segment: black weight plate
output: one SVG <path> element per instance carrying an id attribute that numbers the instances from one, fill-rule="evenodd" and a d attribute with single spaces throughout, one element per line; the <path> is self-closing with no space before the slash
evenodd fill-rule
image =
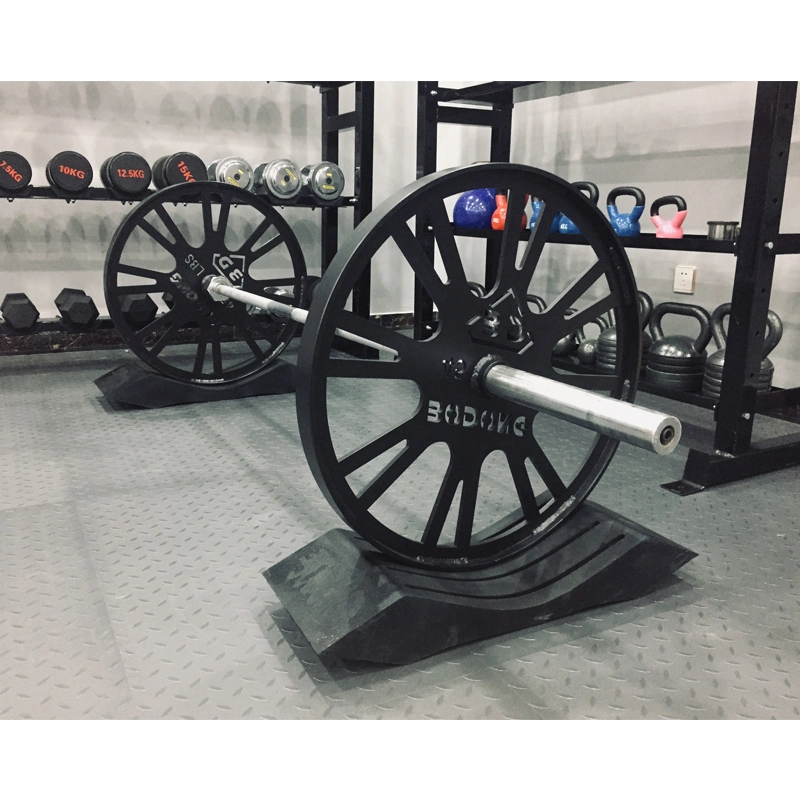
<path id="1" fill-rule="evenodd" d="M 8 191 L 20 191 L 29 185 L 32 177 L 32 170 L 30 164 L 25 157 L 13 151 L 2 151 L 0 154 L 0 189 Z"/>
<path id="2" fill-rule="evenodd" d="M 72 151 L 64 151 L 51 158 L 46 167 L 46 177 L 51 186 L 68 194 L 79 194 L 89 187 L 93 178 L 93 170 L 89 161 L 82 154 Z"/>
<path id="3" fill-rule="evenodd" d="M 202 286 L 205 276 L 221 274 L 241 289 L 286 303 L 285 291 L 291 292 L 290 303 L 301 308 L 305 301 L 306 268 L 300 245 L 289 224 L 271 204 L 250 192 L 225 184 L 201 181 L 163 188 L 144 199 L 125 218 L 112 238 L 105 264 L 105 296 L 109 314 L 122 339 L 139 358 L 162 374 L 186 383 L 229 384 L 263 371 L 276 359 L 294 335 L 298 323 L 270 317 L 267 313 L 253 313 L 242 302 L 216 302 Z M 142 327 L 133 326 L 127 312 L 132 296 L 148 296 L 162 313 Z"/>
<path id="4" fill-rule="evenodd" d="M 111 157 L 105 165 L 105 174 L 107 188 L 117 191 L 125 196 L 138 197 L 149 187 L 152 177 L 152 171 L 150 166 L 144 158 L 138 154 L 131 152 L 124 152 Z"/>
<path id="5" fill-rule="evenodd" d="M 490 163 L 446 170 L 424 177 L 384 201 L 355 230 L 338 251 L 319 284 L 303 331 L 297 373 L 297 419 L 309 466 L 322 491 L 349 526 L 376 547 L 409 564 L 449 570 L 463 570 L 500 562 L 544 538 L 591 493 L 619 443 L 501 399 L 484 396 L 465 379 L 487 355 L 495 355 L 514 368 L 631 401 L 638 381 L 640 324 L 635 282 L 627 256 L 607 219 L 584 195 L 559 178 L 524 164 Z M 487 185 L 508 192 L 508 221 L 500 238 L 497 276 L 485 297 L 478 297 L 468 284 L 465 271 L 469 243 L 453 235 L 447 203 L 464 193 Z M 370 264 L 374 282 L 381 270 L 393 284 L 416 277 L 439 308 L 439 326 L 432 337 L 418 341 L 349 311 L 352 293 Z M 617 374 L 560 374 L 551 356 L 555 344 L 573 330 L 614 310 L 620 334 Z M 543 313 L 534 313 L 526 303 L 555 213 L 567 214 L 585 235 L 588 245 L 580 251 L 581 273 L 565 270 L 552 276 L 559 296 Z M 332 357 L 336 330 L 347 331 L 398 353 L 397 360 Z M 544 199 L 538 227 L 524 242 L 518 221 L 529 196 Z M 360 403 L 376 402 L 389 381 L 393 404 L 374 426 L 366 426 Z M 414 219 L 426 219 L 442 260 L 436 268 L 413 233 Z M 565 435 L 570 435 L 569 459 L 562 458 Z M 441 366 L 460 363 L 465 368 L 455 373 Z M 483 322 L 491 316 L 499 325 L 490 329 Z M 574 317 L 564 318 L 569 307 L 579 308 Z M 402 260 L 388 259 L 389 253 L 402 253 Z"/>
<path id="6" fill-rule="evenodd" d="M 196 155 L 188 152 L 179 152 L 169 157 L 164 166 L 164 178 L 166 185 L 178 185 L 207 180 L 207 168 L 204 162 Z"/>
<path id="7" fill-rule="evenodd" d="M 158 158 L 152 165 L 152 173 L 153 183 L 157 189 L 161 189 L 166 188 L 167 185 L 164 173 L 164 167 L 167 161 L 172 156 L 166 155 Z"/>

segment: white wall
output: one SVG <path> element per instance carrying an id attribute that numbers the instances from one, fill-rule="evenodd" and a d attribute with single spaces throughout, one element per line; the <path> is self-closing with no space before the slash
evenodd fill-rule
<path id="1" fill-rule="evenodd" d="M 602 208 L 609 189 L 630 183 L 642 188 L 649 202 L 664 194 L 681 194 L 690 209 L 683 229 L 705 235 L 708 220 L 741 218 L 756 83 L 639 83 L 615 85 L 517 104 L 512 125 L 512 160 L 539 166 L 570 180 L 591 180 L 600 186 Z M 45 184 L 44 165 L 59 150 L 76 149 L 88 157 L 95 167 L 95 185 L 100 187 L 99 166 L 106 157 L 122 150 L 135 150 L 152 162 L 162 155 L 186 148 L 208 161 L 235 152 L 253 163 L 286 155 L 302 165 L 320 158 L 320 100 L 317 90 L 283 83 L 217 82 L 7 82 L 0 84 L 0 149 L 18 150 L 32 162 L 35 184 Z M 28 200 L 2 204 L 0 220 L 0 293 L 26 291 L 45 317 L 56 315 L 53 299 L 63 286 L 78 286 L 92 295 L 103 313 L 102 270 L 109 239 L 130 206 L 107 202 L 67 204 L 57 200 Z M 628 250 L 639 283 L 658 303 L 668 299 L 696 302 L 710 310 L 730 299 L 735 261 L 732 256 Z M 375 177 L 374 196 L 376 205 L 415 178 L 416 83 L 410 81 L 376 83 Z M 784 321 L 785 337 L 773 355 L 777 385 L 800 385 L 800 313 L 800 257 L 782 256 L 778 258 L 771 306 Z M 490 133 L 484 129 L 440 125 L 439 169 L 487 159 Z M 414 301 L 410 282 L 399 285 L 391 269 L 375 271 L 371 309 L 376 314 L 411 310 Z M 285 211 L 303 247 L 311 272 L 318 272 L 319 211 L 295 209 Z M 790 158 L 782 231 L 800 231 L 800 158 L 796 146 Z M 693 297 L 671 294 L 673 269 L 679 263 L 698 267 L 698 288 Z M 344 133 L 341 145 L 341 164 L 352 189 L 352 133 Z M 340 212 L 342 236 L 352 226 L 352 211 Z M 343 91 L 342 111 L 352 108 L 352 90 Z M 653 229 L 646 219 L 642 230 Z"/>

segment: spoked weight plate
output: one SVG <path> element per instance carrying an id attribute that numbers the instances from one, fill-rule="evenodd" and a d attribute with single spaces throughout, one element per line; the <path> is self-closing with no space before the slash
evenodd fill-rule
<path id="1" fill-rule="evenodd" d="M 168 187 L 146 198 L 129 213 L 113 237 L 105 264 L 105 294 L 110 317 L 129 348 L 153 369 L 183 382 L 203 384 L 226 384 L 247 378 L 268 367 L 291 339 L 297 327 L 294 322 L 277 319 L 239 303 L 215 303 L 201 287 L 206 275 L 222 275 L 238 288 L 287 303 L 286 291 L 294 295 L 288 302 L 301 307 L 304 302 L 306 268 L 301 248 L 289 224 L 269 203 L 247 191 L 221 183 L 203 181 Z M 140 329 L 132 328 L 122 310 L 123 300 L 132 295 L 149 295 L 160 311 L 154 320 Z"/>
<path id="2" fill-rule="evenodd" d="M 591 491 L 616 451 L 617 441 L 508 401 L 482 395 L 470 382 L 475 367 L 485 356 L 498 356 L 510 366 L 631 402 L 634 396 L 640 360 L 639 318 L 635 281 L 625 252 L 607 220 L 582 194 L 557 177 L 531 167 L 512 164 L 483 164 L 447 170 L 420 179 L 381 204 L 353 233 L 338 252 L 317 289 L 303 334 L 298 365 L 297 408 L 302 442 L 314 477 L 333 507 L 355 531 L 383 551 L 404 562 L 440 569 L 460 570 L 492 565 L 526 549 L 566 518 Z M 382 280 L 411 294 L 416 278 L 438 308 L 438 331 L 422 342 L 349 312 L 349 298 L 361 274 L 371 262 L 373 287 Z M 469 278 L 483 268 L 484 252 L 475 252 L 475 238 L 455 236 L 449 215 L 458 195 L 489 185 L 508 194 L 508 217 L 502 234 L 496 283 L 481 297 L 471 290 Z M 573 374 L 552 361 L 555 342 L 611 310 L 618 322 L 618 356 L 614 375 Z M 398 357 L 378 360 L 333 357 L 332 344 L 336 327 L 396 350 Z M 546 243 L 552 221 L 559 211 L 577 224 L 589 247 Z M 520 231 L 527 194 L 544 202 L 535 231 Z M 436 241 L 434 265 L 414 233 L 417 214 Z M 546 309 L 527 300 L 528 294 L 544 297 Z"/>

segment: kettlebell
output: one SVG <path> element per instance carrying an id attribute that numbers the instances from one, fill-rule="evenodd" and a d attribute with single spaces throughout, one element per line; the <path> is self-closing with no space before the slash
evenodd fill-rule
<path id="1" fill-rule="evenodd" d="M 716 344 L 720 349 L 708 357 L 705 367 L 702 388 L 702 394 L 707 397 L 719 399 L 721 392 L 722 376 L 724 367 L 726 342 L 727 338 L 723 324 L 723 320 L 730 315 L 731 303 L 727 303 L 719 306 L 711 315 L 711 325 L 713 337 Z M 757 390 L 758 394 L 769 392 L 771 387 L 774 373 L 774 365 L 767 357 L 774 349 L 781 340 L 783 333 L 783 326 L 781 320 L 775 312 L 769 310 L 767 314 L 767 333 L 764 340 Z"/>
<path id="2" fill-rule="evenodd" d="M 676 195 L 672 195 L 659 198 L 653 202 L 650 209 L 651 219 L 656 228 L 656 238 L 663 238 L 678 239 L 683 238 L 684 233 L 681 227 L 687 213 L 687 208 L 685 200 L 681 197 Z M 673 204 L 677 206 L 677 212 L 670 221 L 665 221 L 659 214 L 661 207 L 669 204 Z"/>
<path id="3" fill-rule="evenodd" d="M 531 205 L 531 212 L 530 229 L 533 230 L 535 228 L 538 217 L 544 204 L 543 201 L 533 198 Z M 554 217 L 550 229 L 550 233 L 558 233 L 561 220 L 563 216 L 561 212 L 557 212 Z"/>
<path id="4" fill-rule="evenodd" d="M 617 333 L 615 325 L 601 332 L 598 338 L 596 363 L 598 371 L 613 374 L 616 370 Z M 639 313 L 642 331 L 641 336 L 641 365 L 643 370 L 646 365 L 649 348 L 652 343 L 652 339 L 645 329 L 650 319 L 653 309 L 652 298 L 646 293 L 639 290 L 638 295 Z"/>
<path id="5" fill-rule="evenodd" d="M 540 312 L 544 311 L 547 308 L 545 300 L 537 295 L 530 294 L 526 295 L 526 300 L 536 306 Z"/>
<path id="6" fill-rule="evenodd" d="M 607 210 L 612 227 L 619 236 L 635 237 L 640 235 L 641 229 L 639 220 L 644 210 L 645 204 L 645 195 L 640 189 L 630 186 L 623 186 L 610 190 L 607 199 Z M 625 213 L 620 213 L 615 202 L 619 196 L 630 196 L 634 197 L 635 204 L 631 212 Z"/>
<path id="7" fill-rule="evenodd" d="M 705 348 L 711 340 L 711 317 L 703 307 L 671 302 L 665 302 L 656 307 L 653 311 L 649 326 L 653 341 L 648 353 L 646 372 L 647 381 L 657 386 L 689 392 L 697 392 L 701 390 L 706 359 Z M 661 325 L 662 318 L 668 314 L 693 317 L 700 323 L 701 329 L 697 338 L 693 340 L 687 335 L 664 335 Z"/>
<path id="8" fill-rule="evenodd" d="M 599 189 L 594 183 L 588 182 L 575 182 L 570 184 L 579 190 L 587 193 L 591 202 L 596 205 L 599 199 Z M 562 215 L 559 225 L 559 233 L 569 235 L 579 235 L 580 231 L 576 225 L 567 217 Z"/>
<path id="9" fill-rule="evenodd" d="M 495 196 L 496 204 L 496 209 L 491 218 L 491 226 L 493 230 L 502 230 L 504 229 L 508 208 L 508 200 L 506 195 L 499 194 Z M 527 223 L 527 214 L 523 211 L 521 222 L 521 230 L 525 230 Z M 528 196 L 527 194 L 525 200 L 527 204 Z"/>
<path id="10" fill-rule="evenodd" d="M 472 229 L 492 229 L 492 218 L 497 206 L 495 198 L 496 194 L 495 189 L 473 189 L 463 194 L 457 199 L 453 211 L 453 221 L 455 226 Z"/>
<path id="11" fill-rule="evenodd" d="M 567 357 L 572 354 L 577 350 L 579 344 L 577 330 L 558 340 L 552 351 L 552 356 L 563 357 Z M 565 313 L 565 317 L 571 316 L 578 310 L 575 308 L 569 308 Z"/>
<path id="12" fill-rule="evenodd" d="M 596 363 L 597 351 L 598 338 L 587 339 L 583 325 L 578 331 L 576 335 L 579 343 L 576 352 L 579 363 L 590 366 Z M 598 326 L 600 330 L 600 335 L 609 328 L 609 322 L 602 316 L 590 323 Z"/>

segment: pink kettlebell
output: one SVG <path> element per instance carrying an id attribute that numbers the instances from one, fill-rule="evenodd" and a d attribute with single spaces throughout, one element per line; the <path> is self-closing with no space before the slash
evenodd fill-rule
<path id="1" fill-rule="evenodd" d="M 652 203 L 650 211 L 652 221 L 656 228 L 656 238 L 663 238 L 678 239 L 683 238 L 684 232 L 681 227 L 687 213 L 687 208 L 685 200 L 681 197 L 676 195 L 660 197 Z M 677 206 L 678 211 L 671 220 L 665 221 L 659 214 L 661 206 L 672 204 Z"/>

